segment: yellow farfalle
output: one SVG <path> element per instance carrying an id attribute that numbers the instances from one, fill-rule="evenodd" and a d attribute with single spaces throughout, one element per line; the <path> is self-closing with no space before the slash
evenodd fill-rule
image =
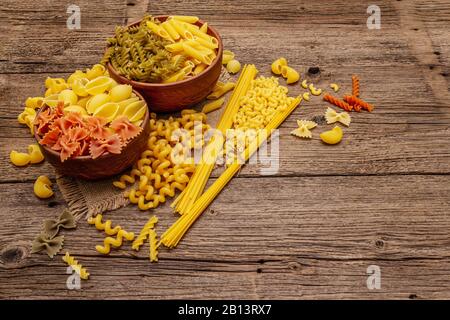
<path id="1" fill-rule="evenodd" d="M 298 128 L 292 131 L 291 132 L 292 135 L 303 138 L 312 138 L 312 134 L 310 130 L 316 127 L 317 123 L 313 121 L 301 120 L 297 120 Z"/>
<path id="2" fill-rule="evenodd" d="M 339 122 L 347 126 L 349 126 L 351 121 L 351 117 L 350 116 L 347 112 L 343 112 L 339 113 L 330 107 L 328 107 L 325 113 L 325 117 L 327 124 L 331 124 L 337 122 Z"/>

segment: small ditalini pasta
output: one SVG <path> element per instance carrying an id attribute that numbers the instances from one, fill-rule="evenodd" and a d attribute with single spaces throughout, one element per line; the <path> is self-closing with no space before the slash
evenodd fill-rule
<path id="1" fill-rule="evenodd" d="M 332 88 L 334 92 L 338 92 L 339 90 L 339 85 L 335 83 L 331 83 L 330 86 L 331 90 Z"/>
<path id="2" fill-rule="evenodd" d="M 281 69 L 281 75 L 286 79 L 286 83 L 288 84 L 292 84 L 296 82 L 300 79 L 300 76 L 298 72 L 294 69 L 288 66 L 282 66 Z"/>
<path id="3" fill-rule="evenodd" d="M 312 134 L 310 130 L 316 127 L 317 123 L 313 121 L 301 120 L 297 120 L 297 122 L 298 128 L 292 131 L 291 132 L 292 135 L 302 138 L 312 138 Z"/>
<path id="4" fill-rule="evenodd" d="M 226 68 L 228 72 L 234 74 L 239 72 L 241 68 L 241 65 L 239 61 L 234 59 L 232 59 L 227 63 Z"/>
<path id="5" fill-rule="evenodd" d="M 323 142 L 327 144 L 336 144 L 338 143 L 342 140 L 343 136 L 343 132 L 341 128 L 339 126 L 335 126 L 332 130 L 326 131 L 320 134 L 320 137 Z"/>
<path id="6" fill-rule="evenodd" d="M 104 246 L 98 245 L 95 247 L 98 252 L 104 254 L 109 254 L 111 249 L 111 246 L 116 248 L 121 246 L 123 243 L 123 239 L 130 241 L 133 241 L 134 237 L 134 233 L 126 231 L 122 229 L 118 231 L 116 238 L 108 237 L 107 236 L 104 240 Z"/>
<path id="7" fill-rule="evenodd" d="M 19 166 L 19 167 L 28 165 L 30 163 L 31 159 L 30 160 L 30 155 L 26 153 L 21 153 L 14 150 L 13 149 L 10 153 L 10 160 L 15 166 Z"/>
<path id="8" fill-rule="evenodd" d="M 309 85 L 309 89 L 312 95 L 313 94 L 314 96 L 318 96 L 322 93 L 322 89 L 316 89 L 312 83 L 310 84 Z"/>
<path id="9" fill-rule="evenodd" d="M 350 115 L 346 112 L 337 113 L 335 110 L 330 107 L 328 107 L 325 114 L 325 117 L 327 124 L 333 124 L 331 123 L 339 122 L 347 126 L 349 126 L 351 121 L 351 119 Z"/>
<path id="10" fill-rule="evenodd" d="M 35 182 L 34 185 L 34 192 L 36 196 L 43 199 L 51 197 L 54 194 L 52 188 L 51 190 L 52 183 L 48 177 L 44 176 L 39 176 Z"/>
<path id="11" fill-rule="evenodd" d="M 28 152 L 30 159 L 30 163 L 32 164 L 36 164 L 41 162 L 45 159 L 40 148 L 37 144 L 32 144 L 28 146 Z"/>
<path id="12" fill-rule="evenodd" d="M 210 112 L 214 111 L 220 108 L 223 104 L 225 100 L 225 98 L 221 98 L 205 104 L 202 109 L 202 112 L 206 114 Z"/>
<path id="13" fill-rule="evenodd" d="M 227 63 L 235 58 L 235 54 L 232 51 L 228 50 L 223 50 L 222 59 L 222 64 L 224 65 L 229 64 Z"/>
<path id="14" fill-rule="evenodd" d="M 213 100 L 217 99 L 221 97 L 225 94 L 234 89 L 235 85 L 235 83 L 233 82 L 227 82 L 225 83 L 218 81 L 213 90 L 207 97 L 207 99 L 211 99 Z"/>
<path id="15" fill-rule="evenodd" d="M 277 75 L 281 75 L 283 66 L 287 66 L 287 61 L 284 57 L 280 57 L 272 63 L 271 68 L 272 72 Z"/>

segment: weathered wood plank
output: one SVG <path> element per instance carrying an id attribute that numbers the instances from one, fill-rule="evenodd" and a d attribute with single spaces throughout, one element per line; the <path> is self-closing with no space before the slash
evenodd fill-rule
<path id="1" fill-rule="evenodd" d="M 422 297 L 448 297 L 448 254 L 445 249 L 448 243 L 449 178 L 445 176 L 393 176 L 387 177 L 334 177 L 234 179 L 190 231 L 180 245 L 172 251 L 161 250 L 159 264 L 150 264 L 147 260 L 147 246 L 137 253 L 132 253 L 128 244 L 120 250 L 114 250 L 110 258 L 98 256 L 93 247 L 104 236 L 82 221 L 77 230 L 66 232 L 65 248 L 77 256 L 90 270 L 93 278 L 85 283 L 82 291 L 72 292 L 65 290 L 65 270 L 59 256 L 53 263 L 44 255 L 29 255 L 29 242 L 39 230 L 42 219 L 54 216 L 60 207 L 48 208 L 47 201 L 38 200 L 31 194 L 27 184 L 6 185 L 1 191 L 5 211 L 0 244 L 0 296 L 45 297 L 52 295 L 59 297 L 145 297 L 150 298 L 197 297 L 284 298 L 378 297 L 407 298 L 411 293 Z M 138 232 L 148 215 L 131 206 L 105 215 L 128 230 Z M 374 294 L 365 287 L 366 269 L 371 263 L 382 267 L 383 290 Z M 174 219 L 167 205 L 153 211 L 161 219 L 156 229 L 161 233 Z M 24 277 L 35 280 L 37 285 L 30 292 L 25 289 Z M 133 292 L 118 293 L 119 289 L 133 288 Z M 241 281 L 241 290 L 235 290 Z"/>

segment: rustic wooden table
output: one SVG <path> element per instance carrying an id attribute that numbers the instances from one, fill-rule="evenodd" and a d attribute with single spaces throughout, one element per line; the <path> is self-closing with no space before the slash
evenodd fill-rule
<path id="1" fill-rule="evenodd" d="M 446 1 L 295 1 L 150 1 L 130 0 L 75 1 L 81 9 L 81 30 L 66 29 L 67 7 L 73 1 L 31 1 L 3 0 L 0 6 L 0 165 L 2 172 L 0 179 L 0 298 L 248 298 L 252 299 L 381 298 L 450 298 L 450 129 L 449 73 L 450 69 L 450 3 Z M 312 141 L 304 141 L 289 135 L 297 119 L 322 115 L 327 105 L 319 97 L 301 105 L 281 127 L 279 174 L 261 177 L 257 166 L 246 166 L 221 194 L 175 250 L 161 250 L 159 263 L 150 264 L 146 252 L 132 253 L 129 247 L 114 251 L 110 256 L 101 256 L 93 249 L 103 236 L 83 221 L 75 231 L 65 232 L 65 247 L 90 269 L 92 279 L 82 282 L 81 290 L 67 290 L 66 285 L 66 267 L 59 256 L 52 260 L 43 254 L 30 254 L 30 243 L 40 229 L 43 219 L 55 216 L 66 205 L 59 192 L 51 201 L 38 200 L 32 193 L 33 180 L 39 175 L 48 174 L 54 179 L 53 169 L 47 163 L 26 168 L 14 168 L 9 161 L 10 149 L 24 149 L 33 140 L 26 129 L 17 123 L 16 118 L 27 96 L 42 95 L 44 79 L 48 76 L 66 76 L 76 69 L 85 68 L 97 62 L 102 54 L 105 39 L 116 26 L 141 17 L 145 12 L 199 15 L 220 31 L 226 47 L 233 50 L 242 63 L 255 63 L 263 75 L 269 75 L 269 63 L 281 55 L 286 56 L 292 65 L 300 69 L 304 77 L 323 87 L 334 81 L 342 85 L 342 93 L 349 90 L 351 74 L 360 74 L 362 96 L 376 105 L 375 112 L 356 114 L 340 145 L 331 147 L 321 144 L 317 134 L 326 127 L 317 128 Z M 129 206 L 106 215 L 129 229 L 138 231 L 149 215 Z M 374 3 L 381 8 L 381 30 L 369 30 L 366 25 L 368 5 Z M 369 290 L 366 285 L 367 267 L 375 264 L 381 269 L 381 289 Z M 163 219 L 162 228 L 175 219 L 167 205 L 154 211 Z M 310 67 L 319 67 L 319 73 L 312 74 Z M 300 85 L 291 90 L 300 93 Z"/>

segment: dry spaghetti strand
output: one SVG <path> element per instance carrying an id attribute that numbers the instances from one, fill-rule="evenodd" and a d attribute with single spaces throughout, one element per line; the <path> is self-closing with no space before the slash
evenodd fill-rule
<path id="1" fill-rule="evenodd" d="M 336 106 L 345 110 L 346 111 L 352 111 L 353 109 L 353 107 L 346 102 L 339 99 L 329 94 L 325 94 L 323 98 L 326 101 Z"/>
<path id="2" fill-rule="evenodd" d="M 359 97 L 360 93 L 360 89 L 359 80 L 358 76 L 354 75 L 352 75 L 352 95 L 356 97 Z"/>
<path id="3" fill-rule="evenodd" d="M 372 112 L 374 108 L 374 106 L 357 97 L 348 95 L 345 95 L 343 99 L 344 99 L 344 101 L 353 106 L 357 106 L 357 105 L 361 108 L 366 110 L 370 112 Z"/>

